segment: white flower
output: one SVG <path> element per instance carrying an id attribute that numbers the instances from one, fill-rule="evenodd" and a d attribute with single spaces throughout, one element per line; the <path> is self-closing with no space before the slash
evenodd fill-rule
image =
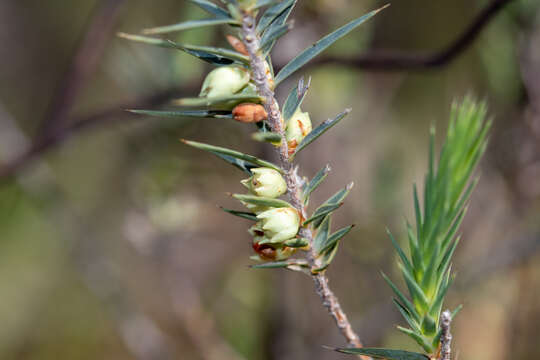
<path id="1" fill-rule="evenodd" d="M 263 231 L 265 236 L 270 242 L 275 243 L 280 242 L 294 238 L 298 232 L 300 224 L 300 218 L 297 210 L 289 207 L 282 208 L 274 208 L 261 213 L 256 217 L 260 220 L 257 224 L 257 227 Z"/>
<path id="2" fill-rule="evenodd" d="M 248 70 L 240 66 L 233 65 L 229 66 L 221 66 L 211 71 L 206 77 L 203 83 L 199 97 L 222 97 L 236 94 L 248 84 L 250 78 Z"/>
<path id="3" fill-rule="evenodd" d="M 286 182 L 278 171 L 270 168 L 260 167 L 262 168 L 257 168 L 251 169 L 253 176 L 247 179 L 241 181 L 241 183 L 249 189 L 254 195 L 265 197 L 276 198 L 282 195 L 286 192 L 287 188 Z"/>

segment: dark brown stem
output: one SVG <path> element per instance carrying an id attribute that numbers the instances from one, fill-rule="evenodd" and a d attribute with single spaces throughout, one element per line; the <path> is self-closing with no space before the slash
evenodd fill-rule
<path id="1" fill-rule="evenodd" d="M 322 57 L 307 64 L 304 68 L 327 64 L 332 64 L 353 67 L 365 70 L 390 71 L 419 70 L 424 70 L 436 68 L 444 66 L 448 64 L 466 50 L 478 37 L 482 31 L 494 17 L 513 0 L 494 0 L 481 11 L 464 31 L 446 47 L 433 53 L 390 51 L 373 51 L 369 53 L 353 57 L 333 56 Z"/>
<path id="2" fill-rule="evenodd" d="M 40 126 L 38 136 L 44 137 L 49 135 L 60 127 L 65 123 L 74 104 L 78 94 L 85 84 L 96 68 L 114 29 L 121 7 L 125 2 L 125 0 L 100 0 L 74 53 L 71 61 L 57 89 L 46 114 Z"/>
<path id="3" fill-rule="evenodd" d="M 242 24 L 242 31 L 243 39 L 249 54 L 253 80 L 259 93 L 265 100 L 264 106 L 268 114 L 268 123 L 272 130 L 282 136 L 282 140 L 279 149 L 280 166 L 283 171 L 288 188 L 288 196 L 291 203 L 305 219 L 306 209 L 299 192 L 300 186 L 299 178 L 295 169 L 290 162 L 288 145 L 285 139 L 285 130 L 278 103 L 275 98 L 270 79 L 267 74 L 267 66 L 264 58 L 260 55 L 259 40 L 255 28 L 255 20 L 250 14 L 244 14 Z M 313 271 L 321 266 L 312 245 L 308 255 L 308 259 L 313 273 L 312 277 L 315 283 L 316 292 L 320 297 L 323 304 L 331 315 L 340 331 L 350 347 L 363 347 L 358 336 L 353 329 L 337 298 L 328 285 L 328 280 L 324 273 Z M 313 234 L 310 228 L 302 227 L 300 231 L 300 236 L 308 240 L 313 245 Z"/>

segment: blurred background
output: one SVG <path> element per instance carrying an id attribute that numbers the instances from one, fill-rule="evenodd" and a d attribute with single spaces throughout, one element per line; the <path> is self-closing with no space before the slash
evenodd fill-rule
<path id="1" fill-rule="evenodd" d="M 210 67 L 184 53 L 137 44 L 115 37 L 117 31 L 136 33 L 142 28 L 207 17 L 200 9 L 183 0 L 62 0 L 34 1 L 4 0 L 0 2 L 0 294 L 0 359 L 197 359 L 206 360 L 349 359 L 321 347 L 345 344 L 314 292 L 312 281 L 303 274 L 277 270 L 249 270 L 251 252 L 247 221 L 227 215 L 217 207 L 242 208 L 225 193 L 242 191 L 242 173 L 208 154 L 183 146 L 177 139 L 186 138 L 234 148 L 260 156 L 271 156 L 271 148 L 249 140 L 252 127 L 231 121 L 147 118 L 124 112 L 123 108 L 163 108 L 173 98 L 197 95 L 202 80 Z M 391 303 L 391 291 L 380 276 L 381 269 L 397 278 L 396 259 L 385 231 L 387 226 L 403 241 L 404 218 L 413 219 L 411 183 L 420 182 L 426 169 L 429 126 L 435 123 L 440 140 L 445 131 L 451 102 L 470 93 L 487 102 L 494 124 L 489 148 L 480 168 L 481 179 L 471 201 L 454 264 L 457 276 L 445 306 L 465 305 L 453 325 L 453 351 L 460 360 L 539 359 L 540 300 L 540 0 L 450 1 L 409 0 L 392 2 L 392 6 L 330 48 L 320 60 L 303 73 L 312 77 L 312 87 L 302 108 L 318 123 L 350 106 L 353 114 L 298 157 L 302 175 L 312 176 L 328 162 L 334 170 L 312 200 L 315 206 L 351 180 L 357 184 L 335 217 L 335 227 L 355 223 L 328 272 L 330 283 L 366 345 L 420 350 L 394 327 L 404 323 Z M 295 27 L 274 49 L 274 64 L 282 66 L 306 46 L 342 24 L 384 3 L 370 0 L 301 0 L 292 14 Z M 169 38 L 186 43 L 225 46 L 223 26 L 171 34 Z M 300 74 L 278 88 L 278 99 L 283 99 Z"/>

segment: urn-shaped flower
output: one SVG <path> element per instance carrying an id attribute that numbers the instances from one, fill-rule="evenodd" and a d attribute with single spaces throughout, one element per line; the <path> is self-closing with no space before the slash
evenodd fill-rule
<path id="1" fill-rule="evenodd" d="M 242 90 L 249 82 L 250 77 L 248 70 L 242 67 L 234 65 L 222 66 L 211 71 L 206 77 L 201 88 L 200 97 L 223 97 L 233 95 Z"/>
<path id="2" fill-rule="evenodd" d="M 287 188 L 286 182 L 278 171 L 270 168 L 263 167 L 251 169 L 253 176 L 240 182 L 248 188 L 250 192 L 258 196 L 276 198 L 282 195 L 286 192 Z"/>
<path id="3" fill-rule="evenodd" d="M 256 225 L 264 232 L 264 236 L 272 243 L 278 243 L 295 237 L 298 232 L 300 224 L 300 217 L 296 209 L 289 207 L 285 207 L 283 208 L 274 208 L 263 212 L 257 215 L 257 217 L 260 221 Z"/>

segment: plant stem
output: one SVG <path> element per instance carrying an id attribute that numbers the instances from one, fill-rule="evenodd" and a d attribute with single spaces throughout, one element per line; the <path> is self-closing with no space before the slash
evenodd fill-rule
<path id="1" fill-rule="evenodd" d="M 451 323 L 452 318 L 450 310 L 445 310 L 441 315 L 440 321 L 441 325 L 441 329 L 440 350 L 439 360 L 451 360 L 451 346 L 452 336 L 450 331 Z"/>
<path id="2" fill-rule="evenodd" d="M 297 174 L 297 168 L 293 167 L 290 161 L 288 145 L 285 139 L 285 130 L 279 107 L 267 74 L 267 66 L 265 60 L 261 55 L 258 38 L 255 28 L 255 18 L 249 14 L 243 14 L 242 33 L 244 42 L 249 55 L 252 74 L 258 93 L 265 99 L 264 106 L 268 116 L 267 121 L 272 131 L 280 134 L 282 139 L 279 149 L 279 164 L 283 171 L 287 186 L 287 191 L 290 202 L 299 212 L 303 219 L 307 218 L 306 208 L 299 194 L 300 180 Z M 351 347 L 362 347 L 362 343 L 352 327 L 337 298 L 328 285 L 328 279 L 322 271 L 317 273 L 312 271 L 322 266 L 317 257 L 312 245 L 308 253 L 308 260 L 311 267 L 316 291 L 325 307 L 333 318 L 339 330 Z M 300 236 L 308 240 L 311 245 L 313 244 L 313 234 L 310 228 L 301 227 L 299 232 Z M 361 357 L 366 360 L 370 357 Z"/>

